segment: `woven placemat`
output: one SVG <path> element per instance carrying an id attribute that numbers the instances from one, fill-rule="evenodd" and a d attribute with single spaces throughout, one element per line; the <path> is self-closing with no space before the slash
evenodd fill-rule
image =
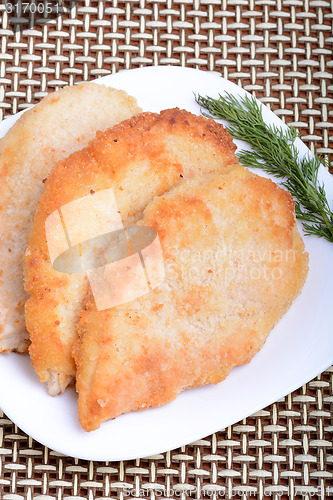
<path id="1" fill-rule="evenodd" d="M 147 2 L 143 0 L 85 0 L 72 3 L 71 11 L 41 26 L 31 24 L 19 29 L 7 13 L 4 2 L 0 5 L 1 24 L 0 101 L 1 118 L 17 112 L 38 101 L 46 93 L 66 85 L 96 78 L 116 71 L 149 65 L 178 65 L 213 71 L 241 86 L 258 97 L 288 123 L 299 129 L 306 144 L 321 154 L 327 167 L 333 159 L 332 129 L 333 97 L 332 70 L 332 28 L 333 8 L 327 0 L 175 0 Z M 124 462 L 105 463 L 91 462 L 65 457 L 44 447 L 20 431 L 4 414 L 0 417 L 0 499 L 11 500 L 32 499 L 155 498 L 230 498 L 237 499 L 260 498 L 328 498 L 333 495 L 332 450 L 332 434 L 333 368 L 290 395 L 239 423 L 188 446 L 154 457 Z"/>

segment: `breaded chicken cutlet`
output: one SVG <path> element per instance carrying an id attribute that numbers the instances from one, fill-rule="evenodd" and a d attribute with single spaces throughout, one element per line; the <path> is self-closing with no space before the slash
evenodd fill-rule
<path id="1" fill-rule="evenodd" d="M 296 225 L 293 200 L 290 193 L 280 188 L 270 180 L 257 176 L 240 166 L 236 166 L 223 173 L 208 174 L 184 181 L 166 194 L 155 198 L 145 209 L 143 219 L 137 224 L 154 228 L 158 233 L 164 257 L 165 279 L 159 286 L 144 296 L 128 303 L 126 307 L 98 311 L 90 290 L 79 323 L 79 337 L 75 344 L 76 377 L 79 396 L 79 416 L 82 427 L 88 431 L 98 428 L 102 422 L 129 411 L 162 405 L 172 400 L 184 389 L 223 380 L 233 367 L 250 361 L 263 345 L 269 332 L 288 309 L 304 284 L 308 268 L 308 257 Z"/>
<path id="2" fill-rule="evenodd" d="M 76 370 L 72 353 L 73 345 L 77 337 L 77 325 L 88 287 L 87 276 L 80 274 L 61 273 L 53 268 L 48 249 L 45 227 L 48 217 L 73 201 L 87 196 L 93 197 L 95 193 L 112 188 L 120 216 L 125 226 L 129 217 L 137 216 L 157 195 L 161 195 L 185 179 L 210 172 L 223 172 L 236 161 L 234 154 L 236 148 L 231 137 L 221 124 L 176 108 L 159 113 L 142 113 L 98 135 L 85 149 L 74 153 L 55 167 L 46 182 L 44 191 L 39 201 L 25 256 L 25 287 L 31 296 L 25 306 L 25 318 L 31 341 L 30 354 L 34 367 L 42 382 L 47 382 L 50 394 L 62 392 L 75 375 Z M 82 220 L 83 227 L 87 221 Z"/>
<path id="3" fill-rule="evenodd" d="M 66 158 L 69 154 L 86 146 L 95 135 L 97 130 L 103 130 L 140 112 L 135 100 L 123 91 L 116 90 L 92 83 L 68 87 L 48 95 L 34 107 L 23 114 L 0 142 L 0 321 L 0 351 L 27 351 L 29 343 L 29 336 L 25 326 L 24 315 L 24 304 L 28 296 L 23 287 L 23 257 L 37 204 L 44 187 L 44 183 L 50 172 L 59 160 Z"/>

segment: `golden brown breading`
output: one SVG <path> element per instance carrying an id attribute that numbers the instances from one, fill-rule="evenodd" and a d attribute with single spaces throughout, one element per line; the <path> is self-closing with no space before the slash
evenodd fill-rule
<path id="1" fill-rule="evenodd" d="M 75 377 L 75 366 L 71 353 L 73 343 L 77 335 L 76 326 L 87 288 L 87 279 L 84 275 L 60 273 L 53 269 L 49 258 L 45 232 L 45 221 L 49 215 L 67 203 L 84 196 L 92 196 L 99 191 L 113 188 L 116 202 L 123 221 L 142 211 L 155 196 L 164 193 L 184 178 L 189 178 L 201 173 L 225 170 L 228 165 L 236 162 L 234 152 L 236 148 L 231 137 L 222 126 L 211 120 L 177 109 L 170 109 L 159 113 L 143 113 L 98 135 L 87 148 L 73 154 L 66 160 L 58 164 L 49 177 L 38 206 L 25 257 L 26 265 L 26 289 L 32 296 L 26 303 L 26 321 L 31 340 L 30 356 L 41 381 L 50 381 L 54 391 L 56 378 L 60 390 L 64 390 L 70 377 Z"/>
<path id="2" fill-rule="evenodd" d="M 166 276 L 162 284 L 144 296 L 120 308 L 97 311 L 90 292 L 79 323 L 79 336 L 74 349 L 77 368 L 77 388 L 79 395 L 79 416 L 82 427 L 88 431 L 98 428 L 102 422 L 126 412 L 164 404 L 175 398 L 183 389 L 223 380 L 234 366 L 249 362 L 256 352 L 262 347 L 269 332 L 287 310 L 303 286 L 308 271 L 308 257 L 296 225 L 293 200 L 290 194 L 269 180 L 255 175 L 240 166 L 236 166 L 224 174 L 210 174 L 185 181 L 167 194 L 156 198 L 145 210 L 143 220 L 137 224 L 155 228 L 159 236 L 164 256 Z"/>
<path id="3" fill-rule="evenodd" d="M 68 87 L 48 95 L 42 101 L 22 115 L 0 142 L 0 351 L 26 351 L 29 344 L 24 318 L 24 305 L 27 295 L 23 286 L 22 266 L 23 258 L 38 199 L 44 187 L 44 183 L 51 170 L 59 160 L 67 157 L 70 153 L 87 145 L 95 135 L 97 130 L 103 130 L 141 111 L 135 100 L 124 92 L 91 83 L 87 83 L 78 86 Z"/>

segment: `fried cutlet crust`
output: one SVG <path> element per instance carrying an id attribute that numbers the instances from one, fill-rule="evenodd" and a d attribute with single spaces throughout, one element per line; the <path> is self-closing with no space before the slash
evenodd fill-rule
<path id="1" fill-rule="evenodd" d="M 125 92 L 92 83 L 69 87 L 47 95 L 41 102 L 23 114 L 0 141 L 0 351 L 26 351 L 30 342 L 24 319 L 24 304 L 28 296 L 23 287 L 23 257 L 38 200 L 50 171 L 58 161 L 65 158 L 71 153 L 86 146 L 95 135 L 97 130 L 103 130 L 141 111 L 135 100 Z"/>
<path id="2" fill-rule="evenodd" d="M 190 178 L 201 173 L 226 170 L 227 166 L 237 162 L 234 153 L 236 148 L 223 126 L 211 120 L 175 108 L 156 113 L 142 113 L 104 132 L 99 132 L 94 140 L 83 150 L 72 154 L 68 159 L 59 163 L 49 177 L 38 205 L 25 256 L 25 286 L 31 297 L 26 303 L 25 316 L 31 340 L 30 355 L 36 371 L 43 382 L 48 381 L 56 374 L 60 391 L 64 389 L 70 377 L 75 377 L 75 366 L 72 354 L 73 343 L 77 336 L 76 326 L 87 289 L 87 280 L 85 276 L 57 272 L 52 266 L 49 258 L 45 232 L 45 221 L 50 214 L 72 200 L 112 187 L 122 221 L 142 211 L 155 196 L 163 194 L 184 178 Z"/>
<path id="3" fill-rule="evenodd" d="M 127 308 L 97 311 L 91 293 L 87 296 L 85 308 L 80 314 L 79 335 L 74 351 L 77 368 L 77 388 L 79 395 L 79 416 L 82 427 L 88 431 L 98 428 L 102 422 L 126 412 L 162 405 L 172 400 L 184 389 L 223 380 L 234 366 L 249 362 L 263 345 L 269 332 L 290 306 L 304 284 L 308 269 L 308 257 L 296 225 L 293 200 L 290 194 L 269 180 L 255 175 L 240 166 L 230 169 L 226 174 L 212 174 L 185 181 L 167 194 L 156 198 L 144 211 L 144 218 L 137 224 L 153 227 L 157 230 L 163 251 L 166 274 L 163 283 L 143 297 L 129 303 Z"/>

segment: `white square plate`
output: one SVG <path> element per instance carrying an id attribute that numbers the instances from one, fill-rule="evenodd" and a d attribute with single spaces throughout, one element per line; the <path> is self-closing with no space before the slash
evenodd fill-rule
<path id="1" fill-rule="evenodd" d="M 316 237 L 304 237 L 306 249 L 309 253 L 309 274 L 302 292 L 271 333 L 264 347 L 248 365 L 234 368 L 226 380 L 218 384 L 187 390 L 170 403 L 159 408 L 130 413 L 103 424 L 99 430 L 89 433 L 84 432 L 79 425 L 77 413 L 77 398 L 74 388 L 68 389 L 63 395 L 53 398 L 48 395 L 45 386 L 40 383 L 28 356 L 13 354 L 0 356 L 0 405 L 3 411 L 25 432 L 43 444 L 66 455 L 92 460 L 118 460 L 149 456 L 192 442 L 238 421 L 277 400 L 313 378 L 333 363 L 333 316 L 332 312 L 333 286 L 333 244 Z M 126 71 L 98 79 L 98 83 L 125 90 L 137 98 L 139 105 L 145 110 L 154 112 L 176 106 L 200 115 L 200 108 L 195 102 L 193 93 L 216 97 L 225 91 L 235 95 L 245 95 L 242 89 L 214 74 L 187 68 L 166 67 L 149 67 Z M 320 172 L 320 180 L 324 182 L 329 199 L 333 200 L 333 180 L 323 166 Z M 264 107 L 265 122 L 284 126 L 280 119 Z M 21 113 L 0 123 L 0 136 L 4 135 Z M 301 155 L 309 150 L 298 139 L 296 143 Z M 237 145 L 243 148 L 244 144 L 236 141 Z M 256 174 L 264 175 L 259 169 Z"/>

